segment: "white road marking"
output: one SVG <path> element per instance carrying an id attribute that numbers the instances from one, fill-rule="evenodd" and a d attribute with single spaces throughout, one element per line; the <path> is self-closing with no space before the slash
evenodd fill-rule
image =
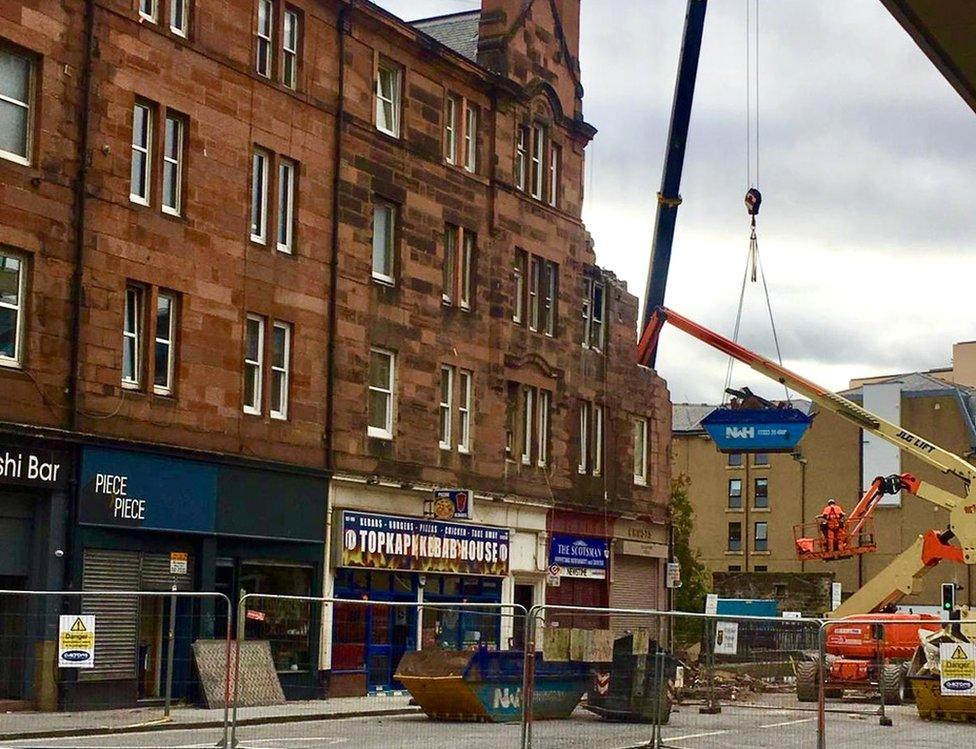
<path id="1" fill-rule="evenodd" d="M 292 738 L 282 738 L 260 739 L 258 741 L 270 741 L 275 743 L 294 742 L 319 742 L 318 745 L 322 746 L 327 745 L 332 746 L 345 743 L 348 743 L 349 739 L 342 737 L 296 737 Z M 240 749 L 275 749 L 275 746 L 265 746 L 261 744 L 246 744 L 242 742 L 239 745 Z"/>
<path id="2" fill-rule="evenodd" d="M 812 722 L 816 720 L 816 718 L 805 718 L 796 720 L 760 725 L 759 728 L 764 729 L 793 725 L 804 723 Z"/>
<path id="3" fill-rule="evenodd" d="M 665 737 L 662 739 L 666 742 L 689 740 L 697 738 L 701 738 L 719 735 L 730 733 L 732 731 L 726 730 L 720 730 L 718 731 L 707 732 L 674 737 Z"/>

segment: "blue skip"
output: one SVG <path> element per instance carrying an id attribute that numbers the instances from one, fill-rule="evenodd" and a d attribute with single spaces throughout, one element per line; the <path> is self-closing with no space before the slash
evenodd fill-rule
<path id="1" fill-rule="evenodd" d="M 717 408 L 702 420 L 701 424 L 715 443 L 719 451 L 724 453 L 745 452 L 791 452 L 803 437 L 812 422 L 812 417 L 798 409 L 790 407 L 754 409 L 746 408 Z"/>

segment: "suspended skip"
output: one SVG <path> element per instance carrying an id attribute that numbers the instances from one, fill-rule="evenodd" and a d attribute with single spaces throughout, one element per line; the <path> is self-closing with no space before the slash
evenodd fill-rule
<path id="1" fill-rule="evenodd" d="M 805 434 L 812 422 L 812 417 L 793 407 L 777 408 L 717 408 L 702 420 L 702 425 L 720 452 L 792 452 Z"/>

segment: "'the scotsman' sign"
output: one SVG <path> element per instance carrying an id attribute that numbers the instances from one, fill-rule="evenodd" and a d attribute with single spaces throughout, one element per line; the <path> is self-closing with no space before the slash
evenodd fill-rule
<path id="1" fill-rule="evenodd" d="M 509 562 L 509 530 L 502 528 L 451 523 L 407 517 L 369 514 L 353 511 L 343 511 L 341 526 L 341 553 L 340 566 L 395 570 L 504 576 L 508 574 Z"/>

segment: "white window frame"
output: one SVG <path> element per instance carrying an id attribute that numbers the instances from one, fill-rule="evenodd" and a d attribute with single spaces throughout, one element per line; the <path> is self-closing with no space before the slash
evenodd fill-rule
<path id="1" fill-rule="evenodd" d="M 445 117 L 445 162 L 454 166 L 457 162 L 457 147 L 458 121 L 458 115 L 460 108 L 460 98 L 453 94 L 449 94 L 446 98 Z"/>
<path id="2" fill-rule="evenodd" d="M 452 427 L 454 392 L 454 367 L 442 365 L 441 370 L 439 418 L 439 447 L 443 450 L 451 450 L 453 446 L 452 439 Z"/>
<path id="3" fill-rule="evenodd" d="M 606 287 L 603 282 L 588 278 L 584 282 L 584 298 L 583 305 L 584 333 L 583 346 L 602 353 L 604 348 L 605 334 Z M 599 289 L 600 302 L 598 305 L 596 298 Z"/>
<path id="4" fill-rule="evenodd" d="M 523 424 L 521 459 L 522 465 L 531 465 L 533 436 L 533 427 L 535 416 L 535 392 L 533 388 L 524 386 L 522 390 Z"/>
<path id="5" fill-rule="evenodd" d="M 641 486 L 647 486 L 647 478 L 648 422 L 646 418 L 642 417 L 638 417 L 633 420 L 634 440 L 634 483 Z"/>
<path id="6" fill-rule="evenodd" d="M 130 165 L 130 201 L 142 205 L 149 206 L 151 201 L 152 152 L 154 117 L 154 110 L 150 105 L 137 101 L 133 107 L 131 147 L 130 158 L 134 159 L 136 153 L 142 154 L 144 158 L 144 165 L 141 175 L 144 186 L 144 195 L 134 191 L 135 185 L 132 180 L 132 171 Z M 136 120 L 136 112 L 141 109 L 145 114 L 145 124 L 144 143 L 141 138 L 137 143 Z"/>
<path id="7" fill-rule="evenodd" d="M 541 286 L 542 265 L 543 263 L 542 259 L 533 255 L 529 255 L 528 260 L 529 268 L 528 291 L 528 328 L 533 331 L 538 331 L 540 326 L 541 319 L 539 294 Z"/>
<path id="8" fill-rule="evenodd" d="M 471 450 L 471 418 L 473 383 L 473 372 L 461 369 L 458 373 L 459 381 L 458 424 L 458 453 L 469 454 Z"/>
<path id="9" fill-rule="evenodd" d="M 158 15 L 158 0 L 139 0 L 139 4 L 138 11 L 140 19 L 156 24 Z"/>
<path id="10" fill-rule="evenodd" d="M 145 291 L 142 287 L 131 284 L 125 286 L 123 313 L 123 332 L 122 373 L 121 384 L 124 389 L 137 389 L 141 387 L 143 356 L 143 312 Z M 132 375 L 128 376 L 125 370 L 125 349 L 131 340 L 132 350 Z M 129 328 L 129 320 L 133 319 L 134 329 Z M 134 311 L 130 315 L 130 302 L 134 307 Z"/>
<path id="11" fill-rule="evenodd" d="M 283 14 L 282 53 L 281 82 L 287 87 L 293 90 L 297 90 L 298 80 L 299 48 L 301 29 L 301 17 L 297 10 L 290 7 L 286 7 Z"/>
<path id="12" fill-rule="evenodd" d="M 157 297 L 153 355 L 154 356 L 153 393 L 161 395 L 171 395 L 173 391 L 175 364 L 176 330 L 177 324 L 177 296 L 170 292 L 159 292 Z M 166 381 L 163 385 L 156 382 L 156 369 L 159 363 L 159 348 L 162 344 L 166 349 Z M 169 313 L 168 328 L 164 331 L 159 330 L 159 309 L 161 300 L 167 300 L 169 304 Z"/>
<path id="13" fill-rule="evenodd" d="M 373 279 L 387 285 L 395 285 L 395 242 L 398 211 L 396 205 L 388 201 L 378 198 L 373 201 L 373 221 L 372 260 L 371 271 Z M 386 224 L 387 230 L 381 249 L 387 262 L 383 265 L 388 265 L 389 273 L 382 270 L 377 270 L 377 215 L 379 211 L 387 212 L 388 218 Z"/>
<path id="14" fill-rule="evenodd" d="M 457 287 L 456 268 L 459 262 L 459 254 L 458 247 L 461 228 L 449 223 L 445 225 L 443 242 L 444 246 L 444 255 L 442 271 L 442 304 L 449 306 L 453 305 L 457 294 Z"/>
<path id="15" fill-rule="evenodd" d="M 543 196 L 544 187 L 543 170 L 545 154 L 545 129 L 539 125 L 532 125 L 532 133 L 530 175 L 530 192 L 533 198 L 541 200 Z"/>
<path id="16" fill-rule="evenodd" d="M 559 184 L 559 174 L 561 150 L 559 146 L 554 143 L 550 143 L 549 154 L 549 187 L 548 202 L 550 206 L 557 207 Z"/>
<path id="17" fill-rule="evenodd" d="M 16 303 L 3 302 L 0 298 L 0 308 L 13 311 L 15 316 L 14 333 L 14 350 L 12 358 L 0 353 L 0 366 L 20 368 L 23 364 L 25 303 L 26 287 L 26 268 L 27 260 L 24 255 L 0 249 L 0 260 L 13 260 L 18 263 L 17 294 Z"/>
<path id="18" fill-rule="evenodd" d="M 592 466 L 592 476 L 598 476 L 602 475 L 603 463 L 604 419 L 604 410 L 602 405 L 594 404 L 593 411 L 594 418 L 593 423 L 593 437 Z"/>
<path id="19" fill-rule="evenodd" d="M 189 17 L 189 4 L 190 0 L 170 0 L 169 26 L 171 33 L 186 38 L 188 37 Z"/>
<path id="20" fill-rule="evenodd" d="M 265 318 L 259 315 L 249 314 L 245 318 L 244 339 L 244 374 L 245 382 L 249 375 L 253 377 L 254 382 L 253 393 L 254 399 L 253 403 L 243 403 L 243 412 L 252 415 L 260 415 L 262 410 L 264 363 L 264 350 Z M 248 359 L 249 322 L 257 322 L 257 359 Z M 242 400 L 246 391 L 246 386 L 242 391 Z"/>
<path id="21" fill-rule="evenodd" d="M 513 265 L 514 289 L 515 296 L 514 300 L 512 321 L 518 324 L 522 324 L 525 313 L 525 287 L 528 259 L 528 254 L 524 251 L 520 250 L 516 250 L 515 257 L 515 261 Z"/>
<path id="22" fill-rule="evenodd" d="M 403 72 L 401 68 L 382 57 L 377 65 L 375 95 L 375 125 L 377 130 L 398 139 L 400 135 L 402 76 Z M 386 127 L 382 122 L 381 114 L 384 105 L 389 105 L 392 119 L 391 127 Z M 388 94 L 383 91 L 383 81 L 384 73 L 390 75 L 391 89 Z"/>
<path id="23" fill-rule="evenodd" d="M 472 261 L 475 250 L 476 240 L 476 234 L 462 228 L 462 241 L 460 251 L 458 274 L 458 295 L 460 308 L 467 311 L 471 310 L 471 299 L 472 281 L 471 277 Z"/>
<path id="24" fill-rule="evenodd" d="M 269 405 L 269 414 L 272 419 L 283 420 L 288 419 L 290 376 L 290 363 L 292 340 L 292 327 L 289 323 L 275 320 L 272 326 L 271 379 L 272 395 L 277 391 L 278 401 L 278 409 L 274 408 L 273 401 Z M 277 340 L 276 331 L 284 331 L 282 358 L 282 364 L 276 362 L 277 353 L 276 348 Z"/>
<path id="25" fill-rule="evenodd" d="M 10 161 L 24 165 L 30 165 L 33 142 L 33 128 L 35 87 L 34 83 L 35 73 L 35 61 L 32 57 L 14 52 L 8 49 L 0 48 L 0 54 L 21 59 L 27 63 L 27 77 L 25 89 L 27 98 L 25 102 L 0 93 L 0 105 L 16 107 L 26 111 L 24 141 L 25 153 L 21 154 L 0 149 L 0 157 Z"/>
<path id="26" fill-rule="evenodd" d="M 579 450 L 578 473 L 585 474 L 589 471 L 590 466 L 589 455 L 589 435 L 591 408 L 591 403 L 581 399 L 579 411 Z"/>
<path id="27" fill-rule="evenodd" d="M 251 183 L 250 240 L 262 244 L 267 244 L 269 181 L 271 154 L 263 149 L 255 148 L 252 154 L 252 179 Z"/>
<path id="28" fill-rule="evenodd" d="M 472 106 L 469 102 L 465 102 L 464 150 L 464 169 L 469 172 L 474 173 L 477 169 L 477 143 L 478 111 L 476 107 Z"/>
<path id="29" fill-rule="evenodd" d="M 541 283 L 542 330 L 546 336 L 553 337 L 555 333 L 556 308 L 558 301 L 557 297 L 558 283 L 558 265 L 551 261 L 543 261 Z"/>
<path id="30" fill-rule="evenodd" d="M 294 246 L 294 212 L 295 186 L 297 174 L 297 164 L 289 159 L 280 159 L 278 166 L 278 185 L 277 226 L 276 248 L 280 253 L 292 254 Z"/>
<path id="31" fill-rule="evenodd" d="M 384 427 L 375 427 L 368 424 L 369 412 L 369 398 L 367 398 L 367 433 L 369 437 L 389 440 L 393 439 L 394 410 L 395 404 L 394 394 L 396 377 L 395 376 L 396 357 L 395 353 L 381 348 L 370 348 L 370 368 L 374 353 L 389 358 L 389 378 L 386 389 L 372 385 L 371 372 L 368 376 L 368 391 L 384 393 L 387 399 L 386 420 Z"/>
<path id="32" fill-rule="evenodd" d="M 274 0 L 258 0 L 256 39 L 256 50 L 255 69 L 258 75 L 267 78 L 272 78 L 272 52 L 274 47 L 273 40 L 273 33 L 275 18 Z"/>
<path id="33" fill-rule="evenodd" d="M 161 209 L 164 213 L 176 216 L 181 215 L 182 207 L 182 193 L 184 138 L 185 124 L 183 118 L 173 115 L 167 114 L 165 118 L 163 160 L 162 202 Z M 172 171 L 172 179 L 174 187 L 174 205 L 167 202 L 169 197 L 166 192 L 166 175 L 168 171 Z M 173 153 L 170 152 L 170 124 L 173 124 L 174 141 L 175 139 Z"/>
<path id="34" fill-rule="evenodd" d="M 547 390 L 540 390 L 538 396 L 538 409 L 539 407 L 537 438 L 537 466 L 544 469 L 548 463 L 548 453 L 551 410 L 551 392 Z"/>
<path id="35" fill-rule="evenodd" d="M 527 142 L 531 137 L 529 128 L 523 125 L 518 125 L 516 133 L 515 175 L 515 185 L 518 190 L 525 191 L 527 186 L 528 168 L 528 151 Z"/>

